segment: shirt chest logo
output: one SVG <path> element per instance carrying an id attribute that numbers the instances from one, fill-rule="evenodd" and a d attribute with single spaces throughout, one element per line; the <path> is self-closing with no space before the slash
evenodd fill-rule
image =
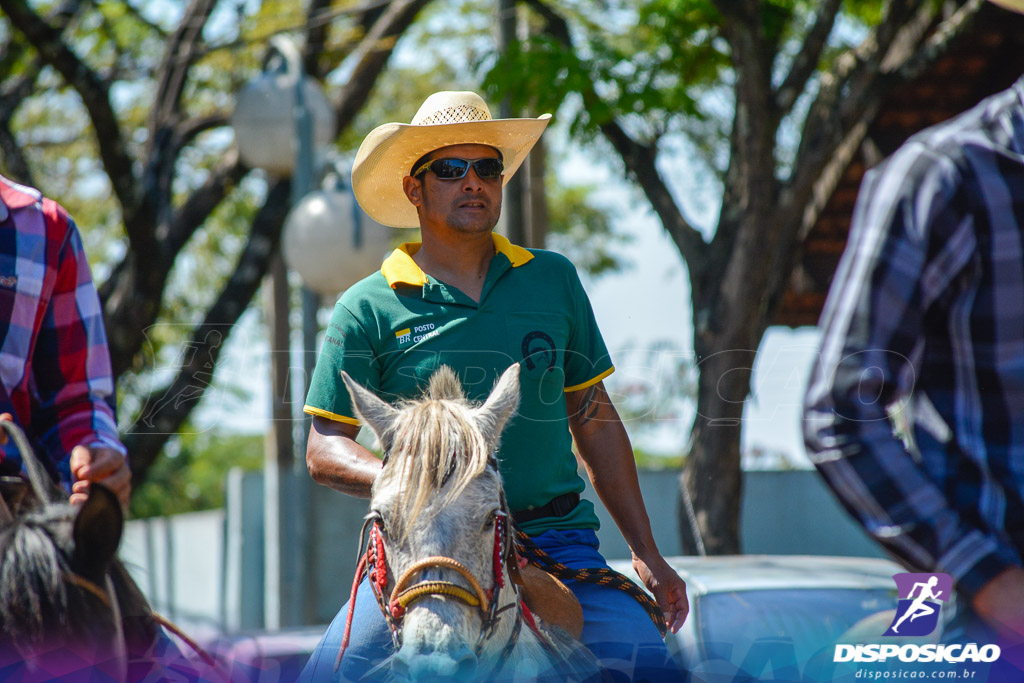
<path id="1" fill-rule="evenodd" d="M 9 288 L 14 289 L 17 285 L 18 279 L 17 275 L 12 275 L 8 276 L 0 276 L 0 287 Z"/>
<path id="2" fill-rule="evenodd" d="M 524 335 L 521 344 L 521 349 L 524 360 L 528 369 L 532 370 L 538 367 L 542 367 L 546 370 L 554 367 L 557 361 L 557 353 L 554 342 L 551 336 L 542 330 L 533 330 Z"/>
<path id="3" fill-rule="evenodd" d="M 420 342 L 439 335 L 440 331 L 435 323 L 430 322 L 403 328 L 396 331 L 395 335 L 397 343 L 401 347 Z"/>

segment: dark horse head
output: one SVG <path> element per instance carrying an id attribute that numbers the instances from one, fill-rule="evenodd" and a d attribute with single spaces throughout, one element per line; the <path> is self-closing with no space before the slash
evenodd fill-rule
<path id="1" fill-rule="evenodd" d="M 146 600 L 115 556 L 125 522 L 117 496 L 101 485 L 92 485 L 87 502 L 76 508 L 65 502 L 41 502 L 0 524 L 0 679 L 6 679 L 16 671 L 29 680 L 53 679 L 69 680 L 103 671 L 117 681 L 138 678 L 130 672 L 152 647 L 159 632 Z"/>
<path id="2" fill-rule="evenodd" d="M 10 421 L 0 421 L 0 427 L 8 432 L 22 456 L 29 480 L 0 478 L 0 680 L 49 681 L 108 680 L 125 682 L 164 679 L 163 672 L 185 673 L 190 670 L 171 641 L 164 636 L 157 620 L 140 590 L 115 555 L 125 526 L 121 504 L 111 491 L 99 484 L 91 484 L 87 501 L 78 508 L 69 504 L 65 494 L 49 478 L 20 429 Z"/>

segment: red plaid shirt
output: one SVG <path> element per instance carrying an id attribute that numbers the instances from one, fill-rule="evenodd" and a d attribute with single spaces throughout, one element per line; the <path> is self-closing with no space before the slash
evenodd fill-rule
<path id="1" fill-rule="evenodd" d="M 64 209 L 35 190 L 16 184 L 0 176 L 0 412 L 10 412 L 24 429 L 51 475 L 70 488 L 71 479 L 69 463 L 71 449 L 79 444 L 102 445 L 125 451 L 118 439 L 114 413 L 107 401 L 113 397 L 113 378 L 100 304 L 77 228 Z M 0 474 L 21 470 L 21 459 L 12 442 L 0 450 Z"/>

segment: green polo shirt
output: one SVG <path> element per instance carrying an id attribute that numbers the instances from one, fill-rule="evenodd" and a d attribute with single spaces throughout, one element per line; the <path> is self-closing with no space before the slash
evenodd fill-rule
<path id="1" fill-rule="evenodd" d="M 495 254 L 490 265 L 478 304 L 458 290 L 424 273 L 412 259 L 420 244 L 404 244 L 390 255 L 379 271 L 349 288 L 337 303 L 320 352 L 304 410 L 310 414 L 350 424 L 359 424 L 340 374 L 342 370 L 389 402 L 421 395 L 434 371 L 444 364 L 455 369 L 470 400 L 485 400 L 500 375 L 513 363 L 520 363 L 521 401 L 519 411 L 504 430 L 497 455 L 509 505 L 513 511 L 543 505 L 561 494 L 584 491 L 584 482 L 578 474 L 566 412 L 565 392 L 583 389 L 607 377 L 614 369 L 573 263 L 550 251 L 523 249 L 494 234 Z M 585 500 L 568 516 L 535 520 L 523 526 L 532 535 L 549 529 L 598 528 L 599 523 L 591 503 Z"/>

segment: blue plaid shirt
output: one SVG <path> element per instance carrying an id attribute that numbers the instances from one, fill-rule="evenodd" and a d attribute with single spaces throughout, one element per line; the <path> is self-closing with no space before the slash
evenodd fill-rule
<path id="1" fill-rule="evenodd" d="M 806 397 L 804 429 L 809 456 L 846 507 L 871 535 L 911 568 L 952 574 L 962 592 L 972 595 L 1004 569 L 1021 565 L 1024 551 L 1024 77 L 1009 89 L 989 98 L 955 119 L 918 133 L 890 158 L 865 176 L 853 218 L 849 241 L 822 316 L 823 342 Z M 904 425 L 903 439 L 894 434 L 893 423 Z"/>
<path id="2" fill-rule="evenodd" d="M 71 487 L 70 452 L 78 444 L 106 446 L 124 452 L 118 437 L 113 411 L 107 402 L 115 392 L 100 303 L 76 226 L 64 209 L 35 190 L 14 183 L 0 176 L 0 413 L 9 412 L 22 427 L 52 477 Z M 0 474 L 12 474 L 21 470 L 21 458 L 11 440 L 6 447 L 0 447 Z"/>

